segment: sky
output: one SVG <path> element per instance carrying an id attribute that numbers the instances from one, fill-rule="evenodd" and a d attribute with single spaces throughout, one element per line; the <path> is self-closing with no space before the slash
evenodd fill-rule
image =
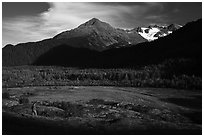
<path id="1" fill-rule="evenodd" d="M 108 23 L 114 27 L 127 29 L 134 28 L 140 26 L 148 26 L 153 24 L 166 25 L 173 23 L 184 25 L 188 22 L 202 18 L 202 2 L 162 2 L 158 3 L 154 2 L 133 2 L 135 3 L 127 2 L 97 2 L 93 3 L 89 2 L 53 2 L 48 3 L 44 2 L 2 2 L 2 44 L 3 48 L 7 44 L 11 44 L 15 45 L 19 43 L 39 41 L 44 39 L 53 37 L 57 34 L 63 31 L 68 30 L 75 28 L 81 24 L 95 17 L 100 20 Z"/>

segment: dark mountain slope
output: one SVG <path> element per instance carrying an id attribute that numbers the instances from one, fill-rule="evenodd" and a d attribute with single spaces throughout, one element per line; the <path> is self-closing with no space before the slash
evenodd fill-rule
<path id="1" fill-rule="evenodd" d="M 95 60 L 97 56 L 101 53 L 100 52 L 92 50 L 91 50 L 84 48 L 75 48 L 65 45 L 62 45 L 55 47 L 50 50 L 46 53 L 44 54 L 34 62 L 34 65 L 55 65 L 62 66 L 79 67 L 91 67 L 92 65 L 96 60 Z"/>
<path id="2" fill-rule="evenodd" d="M 19 44 L 15 46 L 8 45 L 3 48 L 2 55 L 2 62 L 3 66 L 13 66 L 28 65 L 32 64 L 38 57 L 47 52 L 52 48 L 56 46 L 61 44 L 61 41 L 52 41 L 51 39 L 47 39 L 42 41 L 36 42 L 32 42 Z"/>
<path id="3" fill-rule="evenodd" d="M 53 65 L 76 66 L 81 67 L 85 66 L 94 67 L 135 67 L 137 66 L 158 63 L 166 59 L 173 58 L 190 58 L 195 60 L 199 63 L 201 63 L 202 58 L 202 31 L 201 26 L 202 28 L 202 23 L 201 19 L 199 20 L 188 24 L 174 33 L 166 37 L 161 38 L 152 42 L 141 43 L 136 46 L 128 47 L 124 48 L 112 49 L 101 52 L 92 51 L 83 49 L 78 49 L 66 47 L 64 44 L 51 50 L 47 53 L 40 57 L 34 64 L 39 65 Z M 55 63 L 51 62 L 55 59 Z M 47 63 L 50 62 L 51 64 Z"/>

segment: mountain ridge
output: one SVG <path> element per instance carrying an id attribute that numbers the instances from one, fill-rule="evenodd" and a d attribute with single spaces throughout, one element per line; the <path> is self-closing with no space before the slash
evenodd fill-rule
<path id="1" fill-rule="evenodd" d="M 3 66 L 8 66 L 31 65 L 58 65 L 82 67 L 84 66 L 91 67 L 132 67 L 144 64 L 152 63 L 160 61 L 165 58 L 184 57 L 196 57 L 202 55 L 202 30 L 199 28 L 202 27 L 202 19 L 187 24 L 170 35 L 158 39 L 151 42 L 140 43 L 136 45 L 120 47 L 121 48 L 114 48 L 118 45 L 114 45 L 115 47 L 102 51 L 91 50 L 87 48 L 83 47 L 74 47 L 69 45 L 71 41 L 64 39 L 48 39 L 38 42 L 32 42 L 28 43 L 20 44 L 16 46 L 9 45 L 3 48 L 2 55 L 2 62 Z M 77 41 L 74 37 L 76 43 L 83 43 L 84 38 L 78 38 Z"/>
<path id="2" fill-rule="evenodd" d="M 128 30 L 126 30 L 119 28 L 115 28 L 111 26 L 111 25 L 96 18 L 93 18 L 73 29 L 64 31 L 56 35 L 52 38 L 45 39 L 40 41 L 36 41 L 37 43 L 45 40 L 56 39 L 65 39 L 62 41 L 66 41 L 74 44 L 69 44 L 70 46 L 82 48 L 87 48 L 100 51 L 107 50 L 107 49 L 117 47 L 117 48 L 130 45 L 130 44 L 134 45 L 140 43 L 157 39 L 164 36 L 168 35 L 169 34 L 162 31 L 165 30 L 171 26 L 181 26 L 177 24 L 172 24 L 168 26 L 164 27 L 163 25 L 163 30 L 159 30 L 156 35 L 154 39 L 149 38 L 144 36 L 140 33 L 142 29 L 140 28 L 142 28 L 149 32 L 150 29 L 155 28 L 161 28 L 161 26 L 157 25 L 152 25 L 148 27 L 139 27 Z M 83 44 L 79 43 L 83 46 L 78 46 L 79 44 L 72 41 L 72 39 L 77 37 L 83 39 L 87 39 L 88 44 L 84 45 L 84 41 Z M 93 42 L 89 39 L 94 39 L 95 36 L 99 39 L 98 44 L 96 42 L 90 43 Z M 15 46 L 28 43 L 35 43 L 33 42 L 27 42 L 25 43 L 20 43 L 15 45 Z M 106 35 L 107 33 L 112 34 L 114 35 Z M 100 37 L 104 38 L 105 36 L 106 38 L 101 40 Z M 179 29 L 178 27 L 173 29 L 175 30 Z M 107 41 L 106 42 L 105 44 L 103 40 Z M 95 49 L 94 47 L 98 47 L 100 47 Z M 84 37 L 89 37 L 91 38 L 86 38 Z M 6 45 L 10 45 L 12 44 L 8 44 Z M 118 46 L 114 45 L 118 44 Z M 106 36 L 103 35 L 105 34 Z M 120 36 L 122 37 L 117 37 Z"/>

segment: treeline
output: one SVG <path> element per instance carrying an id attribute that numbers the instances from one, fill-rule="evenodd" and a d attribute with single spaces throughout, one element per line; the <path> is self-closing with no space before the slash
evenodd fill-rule
<path id="1" fill-rule="evenodd" d="M 34 67 L 29 66 L 25 67 L 9 67 L 3 68 L 3 87 L 29 86 L 40 86 L 53 85 L 57 86 L 64 85 L 86 85 L 95 86 L 99 85 L 104 86 L 121 86 L 144 87 L 171 88 L 188 89 L 202 89 L 202 80 L 200 70 L 194 71 L 199 67 L 194 68 L 195 65 L 192 60 L 184 59 L 180 59 L 176 60 L 170 59 L 160 64 L 147 66 L 141 68 L 136 70 L 137 69 L 80 69 L 76 68 L 56 67 L 38 67 L 32 66 Z"/>

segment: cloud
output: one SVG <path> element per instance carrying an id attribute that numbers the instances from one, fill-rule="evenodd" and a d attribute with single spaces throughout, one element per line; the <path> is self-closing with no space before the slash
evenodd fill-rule
<path id="1" fill-rule="evenodd" d="M 172 12 L 177 13 L 179 12 L 179 9 L 175 8 Z"/>
<path id="2" fill-rule="evenodd" d="M 37 17 L 19 17 L 15 18 L 10 18 L 3 21 L 2 20 L 3 36 L 3 44 L 10 43 L 15 44 L 19 42 L 26 42 L 35 40 L 39 40 L 44 39 L 42 38 L 47 36 L 43 33 L 45 33 L 45 30 L 42 29 L 42 25 L 40 24 L 44 21 L 39 20 L 41 19 Z"/>
<path id="3" fill-rule="evenodd" d="M 46 38 L 50 38 L 63 31 L 68 30 L 74 28 L 88 20 L 94 17 L 98 18 L 103 21 L 110 23 L 112 26 L 116 27 L 127 28 L 131 28 L 150 23 L 153 23 L 155 20 L 164 22 L 164 16 L 158 15 L 164 9 L 163 4 L 159 3 L 78 3 L 69 3 L 58 2 L 54 3 L 49 3 L 51 7 L 47 10 L 37 15 L 27 16 L 19 16 L 11 18 L 4 18 L 2 22 L 3 24 L 3 46 L 8 43 L 15 44 L 21 42 L 25 42 L 41 40 Z"/>

